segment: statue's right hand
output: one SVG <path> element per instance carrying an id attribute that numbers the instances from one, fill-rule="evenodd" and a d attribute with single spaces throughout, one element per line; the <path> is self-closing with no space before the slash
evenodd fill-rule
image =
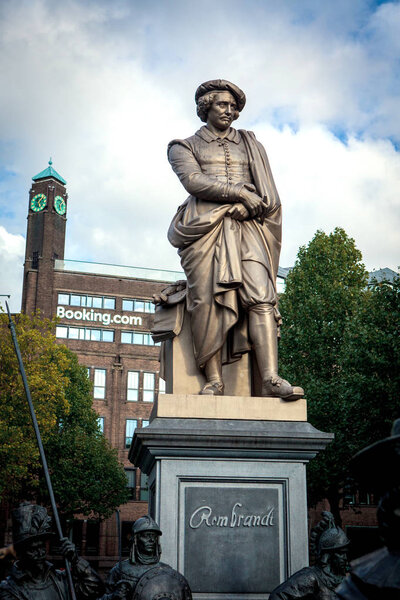
<path id="1" fill-rule="evenodd" d="M 241 199 L 243 203 L 247 209 L 249 213 L 251 218 L 258 217 L 264 217 L 265 215 L 266 206 L 261 197 L 249 188 L 255 188 L 251 185 L 245 185 L 242 189 L 240 193 Z"/>

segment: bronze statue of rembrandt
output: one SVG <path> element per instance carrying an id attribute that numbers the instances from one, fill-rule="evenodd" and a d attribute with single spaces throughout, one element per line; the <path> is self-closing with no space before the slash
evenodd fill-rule
<path id="1" fill-rule="evenodd" d="M 173 140 L 168 147 L 169 162 L 189 195 L 172 220 L 168 233 L 169 242 L 177 248 L 187 280 L 186 308 L 190 316 L 194 353 L 198 368 L 205 373 L 206 382 L 200 394 L 223 395 L 222 364 L 239 360 L 244 353 L 253 350 L 262 380 L 262 396 L 280 397 L 286 400 L 295 400 L 303 396 L 303 390 L 278 376 L 277 328 L 280 317 L 277 307 L 276 279 L 281 245 L 281 205 L 265 150 L 252 132 L 231 128 L 232 122 L 237 119 L 245 105 L 246 97 L 241 89 L 229 81 L 218 79 L 203 83 L 196 91 L 197 114 L 205 124 L 190 138 Z"/>

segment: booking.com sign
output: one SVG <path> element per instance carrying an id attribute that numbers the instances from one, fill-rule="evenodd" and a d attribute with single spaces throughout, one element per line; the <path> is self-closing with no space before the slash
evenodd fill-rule
<path id="1" fill-rule="evenodd" d="M 142 318 L 137 316 L 120 315 L 120 314 L 103 313 L 97 312 L 92 309 L 88 309 L 84 308 L 79 310 L 66 309 L 62 306 L 57 306 L 57 317 L 88 322 L 97 322 L 107 326 L 112 324 L 133 325 L 142 325 Z"/>

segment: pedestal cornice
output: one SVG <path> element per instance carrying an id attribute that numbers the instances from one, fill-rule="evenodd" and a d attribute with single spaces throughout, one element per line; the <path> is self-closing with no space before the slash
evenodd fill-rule
<path id="1" fill-rule="evenodd" d="M 290 460 L 307 462 L 328 445 L 334 438 L 333 434 L 319 431 L 308 422 L 298 421 L 268 421 L 252 420 L 164 418 L 156 417 L 148 427 L 136 429 L 129 455 L 129 460 L 143 471 L 149 473 L 156 460 L 163 458 L 203 458 L 201 457 L 248 459 Z"/>

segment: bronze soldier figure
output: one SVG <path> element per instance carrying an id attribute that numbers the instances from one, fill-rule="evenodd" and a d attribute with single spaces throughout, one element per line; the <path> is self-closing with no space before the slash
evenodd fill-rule
<path id="1" fill-rule="evenodd" d="M 0 600 L 70 600 L 70 595 L 66 580 L 66 572 L 58 570 L 46 560 L 46 541 L 50 536 L 54 535 L 51 529 L 51 520 L 44 507 L 25 503 L 12 512 L 13 530 L 13 543 L 18 561 L 13 565 L 10 576 L 0 583 Z M 70 560 L 72 573 L 77 599 L 94 600 L 100 596 L 104 590 L 103 583 L 97 574 L 90 566 L 88 562 L 79 557 L 76 553 L 74 544 L 64 537 L 61 541 L 61 554 Z"/>
<path id="2" fill-rule="evenodd" d="M 277 327 L 280 317 L 277 308 L 276 278 L 281 244 L 281 205 L 265 151 L 252 132 L 232 129 L 231 124 L 238 117 L 246 102 L 245 94 L 238 86 L 226 80 L 219 79 L 201 83 L 196 92 L 197 114 L 205 124 L 190 138 L 173 140 L 168 147 L 169 162 L 190 196 L 179 208 L 169 228 L 168 237 L 172 245 L 177 248 L 187 280 L 187 310 L 190 315 L 194 352 L 198 368 L 204 371 L 206 382 L 200 393 L 211 395 L 223 395 L 222 364 L 237 360 L 252 348 L 262 380 L 262 395 L 294 400 L 303 396 L 303 389 L 292 386 L 278 375 Z"/>
<path id="3" fill-rule="evenodd" d="M 144 516 L 135 521 L 132 530 L 131 549 L 129 559 L 121 562 L 114 566 L 109 575 L 107 581 L 108 594 L 104 596 L 102 600 L 130 599 L 139 600 L 152 600 L 156 595 L 159 600 L 164 597 L 174 600 L 192 600 L 191 591 L 185 578 L 167 564 L 160 562 L 161 550 L 159 539 L 162 533 L 157 523 L 149 516 Z"/>
<path id="4" fill-rule="evenodd" d="M 358 453 L 353 459 L 353 471 L 361 483 L 380 488 L 382 494 L 377 511 L 377 515 L 381 536 L 385 544 L 384 547 L 352 562 L 350 574 L 337 589 L 337 596 L 343 600 L 398 600 L 400 596 L 400 419 L 396 419 L 393 425 L 391 436 L 367 447 Z"/>
<path id="5" fill-rule="evenodd" d="M 335 589 L 345 576 L 347 568 L 347 550 L 349 541 L 342 529 L 336 526 L 332 514 L 326 510 L 322 514 L 322 519 L 313 530 L 310 537 L 311 549 L 316 558 L 316 565 L 304 568 L 293 575 L 273 591 L 270 596 L 270 600 L 332 600 L 336 599 Z"/>

